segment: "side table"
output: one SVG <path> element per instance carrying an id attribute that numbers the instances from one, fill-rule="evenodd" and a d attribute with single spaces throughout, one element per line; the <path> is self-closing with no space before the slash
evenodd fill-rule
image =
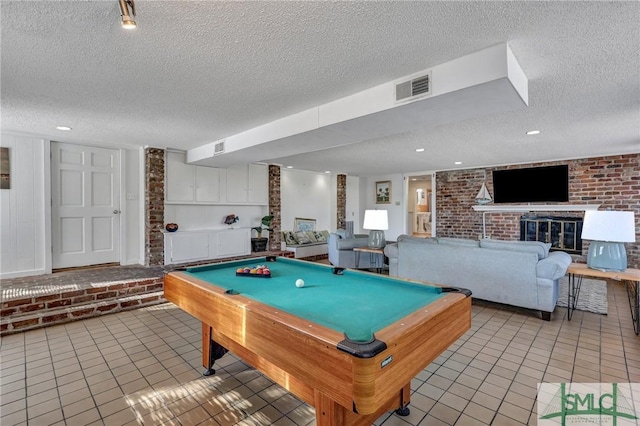
<path id="1" fill-rule="evenodd" d="M 355 266 L 357 270 L 360 263 L 360 254 L 364 252 L 365 253 L 369 253 L 370 257 L 370 266 L 376 269 L 376 272 L 381 273 L 384 266 L 384 250 L 381 248 L 357 247 L 353 249 L 355 256 Z"/>
<path id="2" fill-rule="evenodd" d="M 583 277 L 586 277 L 605 280 L 610 279 L 621 281 L 626 287 L 631 313 L 634 331 L 636 335 L 640 335 L 640 269 L 635 269 L 629 268 L 624 271 L 619 272 L 615 271 L 602 271 L 590 268 L 585 264 L 571 263 L 567 270 L 569 276 L 568 295 L 568 320 L 571 320 L 573 312 L 576 308 L 581 287 Z"/>

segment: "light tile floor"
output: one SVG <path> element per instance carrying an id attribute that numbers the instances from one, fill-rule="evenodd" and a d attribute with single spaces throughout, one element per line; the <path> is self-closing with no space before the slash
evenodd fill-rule
<path id="1" fill-rule="evenodd" d="M 229 353 L 216 363 L 217 374 L 208 378 L 201 375 L 200 323 L 171 304 L 160 305 L 2 337 L 0 344 L 0 425 L 235 425 L 314 425 L 314 410 Z M 536 424 L 535 396 L 537 382 L 640 382 L 640 338 L 633 333 L 626 293 L 618 283 L 608 285 L 608 312 L 606 316 L 576 311 L 571 322 L 567 321 L 565 309 L 557 308 L 550 323 L 540 320 L 533 312 L 482 303 L 474 304 L 472 328 L 412 381 L 411 415 L 403 418 L 389 412 L 377 420 L 376 425 L 393 426 L 421 425 Z"/>

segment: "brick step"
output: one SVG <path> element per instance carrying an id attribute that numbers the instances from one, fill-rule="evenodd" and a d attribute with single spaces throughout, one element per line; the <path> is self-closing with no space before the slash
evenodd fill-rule
<path id="1" fill-rule="evenodd" d="M 166 302 L 163 296 L 163 280 L 161 276 L 112 281 L 99 285 L 95 283 L 78 284 L 73 286 L 43 286 L 39 288 L 24 289 L 5 297 L 2 301 L 0 313 L 0 335 L 24 331 L 30 329 L 48 326 L 110 313 Z"/>
<path id="2" fill-rule="evenodd" d="M 0 335 L 2 335 L 79 320 L 121 311 L 149 306 L 166 302 L 163 290 L 149 293 L 139 293 L 128 296 L 118 296 L 93 302 L 89 301 L 76 304 L 36 310 L 29 312 L 17 313 L 4 317 L 0 321 Z"/>

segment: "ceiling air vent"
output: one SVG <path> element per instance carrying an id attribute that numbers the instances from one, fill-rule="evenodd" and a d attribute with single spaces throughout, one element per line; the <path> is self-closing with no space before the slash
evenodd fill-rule
<path id="1" fill-rule="evenodd" d="M 400 83 L 396 84 L 396 102 L 402 102 L 427 95 L 431 94 L 431 72 Z"/>
<path id="2" fill-rule="evenodd" d="M 214 149 L 214 156 L 220 155 L 224 153 L 225 151 L 225 142 L 224 140 L 216 143 L 215 142 Z"/>

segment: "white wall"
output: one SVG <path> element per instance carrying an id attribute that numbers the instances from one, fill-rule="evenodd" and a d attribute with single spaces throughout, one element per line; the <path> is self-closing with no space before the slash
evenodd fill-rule
<path id="1" fill-rule="evenodd" d="M 50 203 L 45 201 L 50 200 L 50 170 L 49 141 L 33 137 L 3 133 L 0 142 L 0 146 L 9 148 L 11 183 L 11 188 L 0 190 L 0 278 L 7 278 L 43 274 L 51 272 Z"/>
<path id="2" fill-rule="evenodd" d="M 136 264 L 144 265 L 144 242 L 143 244 L 144 219 L 143 215 L 144 209 L 144 148 L 123 150 L 121 163 L 124 175 L 120 181 L 124 184 L 123 193 L 122 212 L 123 218 L 122 225 L 121 240 L 124 241 L 123 248 L 121 255 L 121 264 L 131 265 Z"/>
<path id="3" fill-rule="evenodd" d="M 392 175 L 370 176 L 366 178 L 361 178 L 361 189 L 364 193 L 364 204 L 361 205 L 360 212 L 362 219 L 364 216 L 364 211 L 369 209 L 388 210 L 389 229 L 385 233 L 386 240 L 395 241 L 399 235 L 405 234 L 406 224 L 406 208 L 403 195 L 405 191 L 404 177 L 400 174 L 394 174 Z M 391 204 L 375 204 L 375 185 L 377 181 L 391 181 Z M 365 230 L 361 230 L 362 233 L 369 233 Z"/>
<path id="4" fill-rule="evenodd" d="M 293 230 L 295 217 L 316 219 L 316 230 L 327 230 L 331 232 L 335 229 L 336 217 L 336 192 L 335 177 L 329 174 L 301 171 L 282 168 L 281 175 L 282 230 Z"/>

